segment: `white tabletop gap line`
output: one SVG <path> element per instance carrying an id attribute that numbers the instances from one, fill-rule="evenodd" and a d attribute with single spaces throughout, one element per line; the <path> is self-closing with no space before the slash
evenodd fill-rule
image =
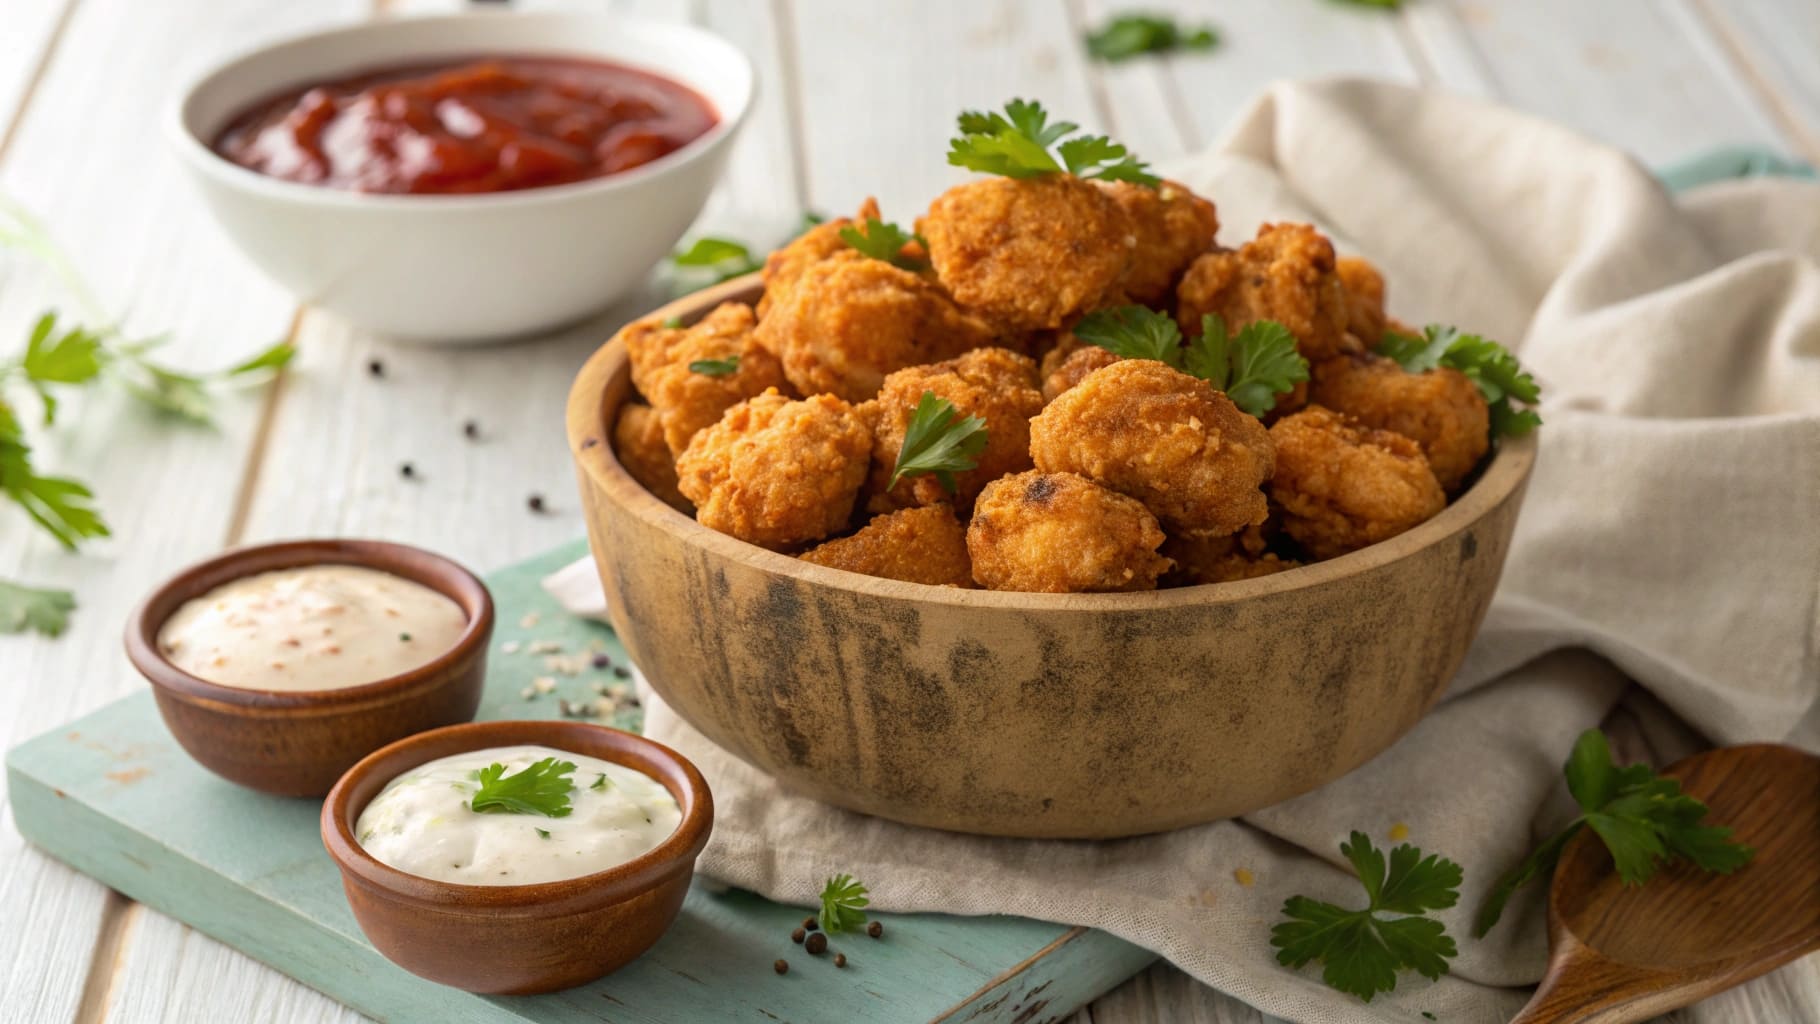
<path id="1" fill-rule="evenodd" d="M 144 910 L 143 906 L 115 890 L 109 889 L 103 908 L 101 924 L 74 1019 L 74 1024 L 99 1024 L 107 1019 L 116 994 L 122 966 Z"/>

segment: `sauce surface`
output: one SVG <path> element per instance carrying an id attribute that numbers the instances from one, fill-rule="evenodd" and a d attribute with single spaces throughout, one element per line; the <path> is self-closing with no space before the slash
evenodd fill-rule
<path id="1" fill-rule="evenodd" d="M 330 690 L 371 683 L 420 667 L 452 649 L 466 626 L 466 615 L 454 600 L 422 584 L 367 567 L 325 564 L 278 570 L 236 579 L 184 604 L 159 628 L 158 648 L 174 666 L 208 681 L 231 687 L 291 691 Z"/>
<path id="2" fill-rule="evenodd" d="M 431 761 L 394 779 L 365 807 L 355 824 L 355 837 L 363 848 L 382 863 L 420 877 L 468 885 L 520 885 L 578 877 L 626 863 L 654 848 L 673 833 L 682 819 L 678 803 L 660 783 L 636 770 L 600 759 L 539 746 L 517 746 L 475 751 Z M 496 762 L 505 765 L 507 777 L 546 757 L 575 763 L 568 816 L 552 818 L 538 813 L 476 813 L 468 805 L 479 786 L 475 773 Z"/>
<path id="3" fill-rule="evenodd" d="M 389 68 L 289 92 L 255 104 L 232 119 L 212 145 L 216 152 L 234 163 L 272 177 L 354 192 L 409 194 L 493 193 L 566 184 L 627 171 L 678 149 L 709 131 L 719 120 L 710 103 L 687 87 L 652 74 L 612 63 L 570 58 L 499 56 Z"/>

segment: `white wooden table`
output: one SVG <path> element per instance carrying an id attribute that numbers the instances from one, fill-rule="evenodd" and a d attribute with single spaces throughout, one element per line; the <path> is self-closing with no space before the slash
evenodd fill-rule
<path id="1" fill-rule="evenodd" d="M 278 385 L 223 400 L 216 430 L 169 425 L 112 392 L 81 399 L 38 447 L 44 464 L 94 482 L 116 537 L 77 556 L 64 554 L 9 509 L 0 508 L 0 577 L 74 588 L 82 607 L 63 638 L 0 637 L 0 743 L 9 746 L 140 687 L 118 650 L 123 616 L 147 587 L 175 567 L 229 545 L 295 535 L 370 535 L 425 544 L 483 569 L 504 565 L 582 533 L 559 416 L 570 375 L 616 320 L 519 347 L 446 353 L 385 345 L 297 305 L 231 250 L 161 144 L 156 113 L 175 83 L 224 53 L 271 36 L 374 14 L 375 0 L 0 0 L 0 189 L 38 211 L 132 330 L 174 332 L 167 359 L 197 368 L 217 366 L 286 335 L 302 353 Z M 1501 99 L 1618 143 L 1656 164 L 1722 144 L 1757 143 L 1820 161 L 1820 4 L 1807 0 L 1410 0 L 1400 13 L 1351 8 L 1326 0 L 1147 0 L 1144 6 L 1217 22 L 1226 42 L 1211 55 L 1102 68 L 1083 59 L 1082 29 L 1124 5 L 1107 0 L 1014 3 L 1009 0 L 747 0 L 641 0 L 615 6 L 702 23 L 744 46 L 761 74 L 760 101 L 700 230 L 773 242 L 808 208 L 847 212 L 870 192 L 901 220 L 953 180 L 939 159 L 956 110 L 1026 94 L 1157 159 L 1203 147 L 1257 90 L 1275 78 L 1355 71 Z M 35 853 L 0 816 L 0 1020 L 353 1021 L 356 1015 L 278 974 Z M 1160 965 L 1092 1005 L 1077 1021 L 1257 1021 L 1256 1012 Z M 1676 1017 L 1715 1022 L 1820 1021 L 1820 966 L 1813 957 Z M 0 259 L 0 351 L 12 351 L 42 308 L 69 300 L 38 270 Z M 452 8 L 458 0 L 376 0 L 383 13 Z M 480 421 L 483 442 L 462 439 L 466 418 Z M 526 510 L 530 493 L 547 495 L 546 515 Z M 367 377 L 372 358 L 386 364 L 382 381 Z M 399 479 L 408 459 L 419 479 Z"/>

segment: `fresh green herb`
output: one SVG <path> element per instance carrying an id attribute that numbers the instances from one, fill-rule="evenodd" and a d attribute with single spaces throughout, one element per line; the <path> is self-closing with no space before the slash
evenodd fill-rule
<path id="1" fill-rule="evenodd" d="M 671 261 L 674 266 L 683 270 L 694 286 L 681 289 L 684 293 L 751 273 L 762 268 L 762 261 L 755 257 L 748 246 L 735 240 L 710 236 L 699 238 L 687 249 L 672 255 Z"/>
<path id="2" fill-rule="evenodd" d="M 546 840 L 551 839 L 551 834 L 549 831 L 542 828 L 534 828 L 534 829 L 540 837 Z"/>
<path id="3" fill-rule="evenodd" d="M 36 522 L 68 550 L 75 550 L 82 540 L 109 535 L 109 529 L 92 503 L 93 494 L 84 484 L 68 478 L 40 475 L 34 468 L 22 425 L 4 401 L 0 398 L 0 492 L 20 507 Z"/>
<path id="4" fill-rule="evenodd" d="M 869 905 L 868 888 L 845 873 L 828 878 L 820 897 L 819 923 L 824 933 L 840 933 L 864 925 L 867 919 L 863 909 Z"/>
<path id="5" fill-rule="evenodd" d="M 1161 181 L 1122 146 L 1102 136 L 1080 136 L 1061 141 L 1080 127 L 1072 122 L 1048 123 L 1048 116 L 1039 102 L 1014 99 L 1007 104 L 1005 113 L 965 111 L 958 118 L 960 136 L 951 140 L 948 163 L 963 168 L 1020 179 L 1065 172 L 1083 178 L 1125 181 L 1154 188 Z"/>
<path id="6" fill-rule="evenodd" d="M 988 432 L 983 418 L 971 415 L 961 418 L 953 404 L 929 391 L 924 391 L 912 413 L 888 486 L 894 487 L 902 477 L 932 474 L 947 492 L 955 493 L 957 486 L 954 474 L 974 469 L 988 442 Z"/>
<path id="7" fill-rule="evenodd" d="M 413 636 L 408 632 L 401 632 L 398 639 L 402 642 L 411 642 Z"/>
<path id="8" fill-rule="evenodd" d="M 688 365 L 689 370 L 695 373 L 713 377 L 730 375 L 738 371 L 740 363 L 740 356 L 736 354 L 722 359 L 704 359 L 691 361 Z"/>
<path id="9" fill-rule="evenodd" d="M 1539 399 L 1539 387 L 1531 375 L 1523 371 L 1516 357 L 1501 345 L 1474 334 L 1464 334 L 1454 327 L 1428 324 L 1421 338 L 1388 331 L 1378 346 L 1378 352 L 1398 362 L 1410 373 L 1420 373 L 1444 366 L 1458 370 L 1473 381 L 1490 407 L 1491 429 L 1494 436 L 1522 436 L 1541 424 L 1541 418 L 1533 409 L 1512 404 L 1534 405 Z"/>
<path id="10" fill-rule="evenodd" d="M 570 776 L 577 769 L 574 763 L 546 757 L 507 777 L 505 765 L 496 762 L 478 772 L 480 787 L 468 803 L 475 812 L 537 814 L 554 818 L 567 816 L 571 811 L 569 794 L 574 788 Z"/>
<path id="11" fill-rule="evenodd" d="M 661 321 L 661 326 L 666 329 L 680 329 L 685 326 L 681 316 L 670 316 Z"/>
<path id="12" fill-rule="evenodd" d="M 1118 62 L 1147 53 L 1163 53 L 1178 50 L 1209 50 L 1217 46 L 1220 40 L 1217 31 L 1209 24 L 1190 30 L 1179 27 L 1173 18 L 1165 15 L 1132 13 L 1115 16 L 1105 24 L 1085 37 L 1086 47 L 1092 57 L 1108 62 Z"/>
<path id="13" fill-rule="evenodd" d="M 1229 336 L 1224 319 L 1213 313 L 1202 317 L 1203 334 L 1184 345 L 1181 333 L 1173 319 L 1139 304 L 1092 312 L 1073 327 L 1075 337 L 1126 358 L 1157 360 L 1209 382 L 1249 415 L 1260 416 L 1274 408 L 1278 395 L 1293 390 L 1296 383 L 1308 379 L 1307 362 L 1297 351 L 1294 336 L 1278 322 L 1265 320 L 1246 325 L 1236 336 Z"/>
<path id="14" fill-rule="evenodd" d="M 827 221 L 827 215 L 815 210 L 809 209 L 802 212 L 796 237 L 799 237 L 811 229 Z"/>
<path id="15" fill-rule="evenodd" d="M 604 773 L 599 773 L 596 780 L 591 784 L 589 788 L 594 791 L 604 791 L 608 785 L 608 776 Z"/>
<path id="16" fill-rule="evenodd" d="M 871 258 L 885 261 L 906 270 L 921 269 L 927 261 L 919 257 L 906 256 L 902 251 L 911 241 L 926 246 L 926 241 L 919 235 L 904 231 L 895 224 L 868 217 L 863 231 L 851 225 L 840 228 L 839 237 L 850 247 Z"/>
<path id="17" fill-rule="evenodd" d="M 1440 921 L 1421 915 L 1455 905 L 1464 872 L 1458 864 L 1404 843 L 1390 851 L 1387 871 L 1385 858 L 1364 833 L 1354 831 L 1340 850 L 1353 865 L 1368 896 L 1368 905 L 1354 911 L 1303 896 L 1293 896 L 1284 903 L 1283 914 L 1290 919 L 1274 926 L 1270 943 L 1279 949 L 1278 962 L 1298 968 L 1314 960 L 1323 963 L 1323 981 L 1331 987 L 1369 1002 L 1376 993 L 1394 990 L 1398 972 L 1410 968 L 1433 980 L 1448 972 L 1447 959 L 1456 955 L 1458 949 Z M 1379 917 L 1380 912 L 1406 916 Z"/>
<path id="18" fill-rule="evenodd" d="M 1709 873 L 1729 874 L 1748 863 L 1755 851 L 1731 839 L 1732 828 L 1700 824 L 1708 811 L 1704 803 L 1681 792 L 1678 781 L 1658 776 L 1645 763 L 1619 767 L 1613 759 L 1604 733 L 1592 728 L 1580 735 L 1563 769 L 1568 788 L 1583 813 L 1497 880 L 1475 920 L 1474 935 L 1482 938 L 1498 921 L 1507 902 L 1517 889 L 1552 873 L 1567 842 L 1583 828 L 1590 827 L 1607 848 L 1624 885 L 1643 885 L 1663 862 L 1684 858 Z"/>
<path id="19" fill-rule="evenodd" d="M 53 637 L 59 635 L 67 625 L 68 614 L 77 606 L 73 596 L 69 591 L 31 588 L 0 579 L 0 633 L 19 633 L 28 629 Z"/>

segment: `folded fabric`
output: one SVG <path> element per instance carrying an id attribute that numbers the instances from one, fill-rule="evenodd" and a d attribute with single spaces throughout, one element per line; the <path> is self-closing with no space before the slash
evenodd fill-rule
<path id="1" fill-rule="evenodd" d="M 1102 928 L 1156 951 L 1201 980 L 1293 1022 L 1408 1021 L 1421 1010 L 1455 1023 L 1506 1020 L 1544 968 L 1542 885 L 1523 892 L 1486 940 L 1470 939 L 1470 918 L 1497 875 L 1572 814 L 1559 769 L 1578 732 L 1602 722 L 1629 689 L 1670 732 L 1681 722 L 1715 744 L 1770 739 L 1820 745 L 1820 196 L 1820 184 L 1766 178 L 1705 187 L 1678 199 L 1628 156 L 1551 124 L 1480 102 L 1357 80 L 1282 84 L 1257 101 L 1215 149 L 1166 171 L 1218 204 L 1224 243 L 1236 246 L 1263 221 L 1311 221 L 1385 272 L 1391 312 L 1405 321 L 1452 323 L 1509 343 L 1545 387 L 1539 461 L 1495 605 L 1447 700 L 1395 747 L 1328 787 L 1240 819 L 1117 842 L 1030 841 L 957 836 L 855 815 L 796 796 L 710 743 L 653 697 L 646 731 L 693 758 L 714 786 L 719 820 L 701 866 L 709 875 L 781 900 L 810 904 L 826 875 L 848 871 L 869 883 L 875 905 L 889 910 L 1016 914 Z M 1450 974 L 1436 984 L 1407 973 L 1393 993 L 1366 1004 L 1323 986 L 1316 970 L 1279 967 L 1267 936 L 1290 894 L 1355 905 L 1360 893 L 1338 846 L 1354 828 L 1385 842 L 1396 824 L 1421 848 L 1458 860 L 1467 869 L 1460 905 L 1439 915 L 1460 946 Z"/>

